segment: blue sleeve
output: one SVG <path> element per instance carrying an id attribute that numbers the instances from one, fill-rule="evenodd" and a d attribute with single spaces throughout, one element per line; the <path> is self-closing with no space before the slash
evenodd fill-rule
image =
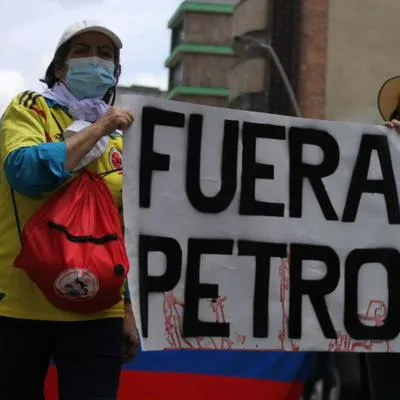
<path id="1" fill-rule="evenodd" d="M 25 196 L 34 198 L 41 197 L 43 193 L 55 191 L 58 187 L 68 179 L 72 174 L 66 170 L 65 165 L 67 154 L 67 149 L 65 141 L 58 143 L 47 143 L 25 148 L 21 148 L 12 152 L 7 158 L 5 164 L 5 172 L 10 186 L 17 192 Z"/>

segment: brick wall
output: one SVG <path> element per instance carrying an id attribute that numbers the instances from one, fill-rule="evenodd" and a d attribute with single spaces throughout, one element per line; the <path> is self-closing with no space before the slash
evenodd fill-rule
<path id="1" fill-rule="evenodd" d="M 328 25 L 329 13 L 329 0 L 303 0 L 301 31 L 301 43 L 300 66 L 298 93 L 300 107 L 304 116 L 310 118 L 323 119 L 325 116 L 325 90 L 326 84 L 327 50 Z"/>

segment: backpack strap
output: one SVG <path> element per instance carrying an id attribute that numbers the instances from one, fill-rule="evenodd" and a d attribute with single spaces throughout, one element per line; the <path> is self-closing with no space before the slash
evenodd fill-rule
<path id="1" fill-rule="evenodd" d="M 55 116 L 51 109 L 50 108 L 50 113 L 53 119 L 56 123 L 58 128 L 59 128 L 60 132 L 60 134 L 63 134 L 64 129 L 62 127 L 60 123 Z"/>
<path id="2" fill-rule="evenodd" d="M 100 177 L 104 178 L 109 175 L 116 172 L 120 172 L 124 169 L 120 167 L 120 168 L 113 169 L 108 171 L 106 171 L 97 175 L 101 176 Z"/>
<path id="3" fill-rule="evenodd" d="M 15 218 L 18 232 L 20 242 L 22 245 L 22 232 L 20 220 L 16 202 L 15 193 L 14 189 L 10 188 L 11 195 L 14 213 Z"/>

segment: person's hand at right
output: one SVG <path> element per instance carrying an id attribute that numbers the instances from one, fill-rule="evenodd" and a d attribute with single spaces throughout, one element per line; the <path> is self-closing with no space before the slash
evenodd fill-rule
<path id="1" fill-rule="evenodd" d="M 126 131 L 132 124 L 134 120 L 134 115 L 129 111 L 119 107 L 113 107 L 102 116 L 92 125 L 96 125 L 102 129 L 103 136 L 109 135 L 117 130 Z"/>
<path id="2" fill-rule="evenodd" d="M 397 133 L 400 134 L 400 121 L 393 119 L 393 120 L 385 122 L 384 126 L 390 129 L 392 129 L 396 130 Z"/>

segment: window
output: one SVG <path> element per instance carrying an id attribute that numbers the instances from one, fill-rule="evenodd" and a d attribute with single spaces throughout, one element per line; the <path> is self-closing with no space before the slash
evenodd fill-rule
<path id="1" fill-rule="evenodd" d="M 173 67 L 170 70 L 169 90 L 171 90 L 176 87 L 182 84 L 183 82 L 183 67 L 181 62 L 179 63 L 178 63 Z"/>
<path id="2" fill-rule="evenodd" d="M 182 83 L 183 79 L 183 68 L 181 63 L 178 63 L 174 68 L 173 66 L 172 73 L 173 85 L 176 86 L 180 85 Z"/>
<path id="3" fill-rule="evenodd" d="M 183 22 L 173 28 L 172 35 L 171 51 L 178 45 L 184 42 L 185 40 L 185 34 L 184 29 Z"/>

